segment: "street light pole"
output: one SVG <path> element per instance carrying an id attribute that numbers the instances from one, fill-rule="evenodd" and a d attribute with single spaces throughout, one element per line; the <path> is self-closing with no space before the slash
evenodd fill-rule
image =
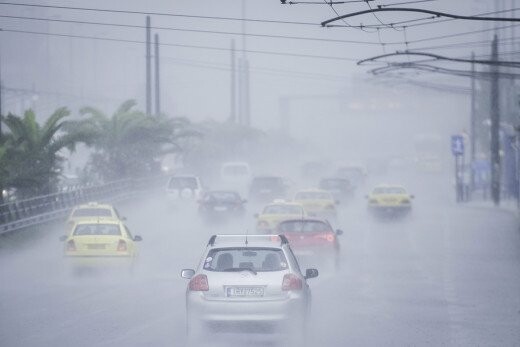
<path id="1" fill-rule="evenodd" d="M 146 112 L 147 116 L 150 116 L 152 112 L 151 99 L 151 60 L 151 29 L 150 16 L 147 16 L 146 19 Z"/>
<path id="2" fill-rule="evenodd" d="M 475 173 L 473 168 L 476 158 L 476 101 L 475 68 L 475 64 L 476 63 L 472 62 L 471 67 L 472 74 L 471 79 L 471 103 L 470 126 L 470 174 L 470 181 L 471 193 L 473 193 L 475 186 Z M 474 60 L 476 55 L 472 51 L 472 60 Z"/>
<path id="3" fill-rule="evenodd" d="M 500 162 L 500 154 L 499 152 L 500 148 L 499 137 L 500 115 L 499 90 L 498 77 L 498 66 L 492 65 L 491 69 L 492 73 L 491 86 L 491 101 L 490 99 L 491 109 L 490 111 L 491 115 L 491 149 L 491 193 L 493 201 L 497 207 L 500 203 L 500 181 L 501 177 Z M 498 40 L 497 35 L 495 35 L 492 44 L 492 60 L 498 61 Z"/>

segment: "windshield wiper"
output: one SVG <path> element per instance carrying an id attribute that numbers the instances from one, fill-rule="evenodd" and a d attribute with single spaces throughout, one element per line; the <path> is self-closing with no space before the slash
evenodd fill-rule
<path id="1" fill-rule="evenodd" d="M 228 268 L 221 271 L 228 272 L 235 272 L 248 271 L 254 274 L 255 275 L 257 275 L 257 271 L 254 270 L 254 269 L 247 267 L 242 267 L 238 268 Z"/>

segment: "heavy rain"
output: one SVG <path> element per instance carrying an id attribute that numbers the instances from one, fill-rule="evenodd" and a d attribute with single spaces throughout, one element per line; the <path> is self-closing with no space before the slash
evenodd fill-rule
<path id="1" fill-rule="evenodd" d="M 308 0 L 111 0 L 0 1 L 0 346 L 464 346 L 520 346 L 520 79 L 520 0 L 356 0 L 352 1 Z"/>

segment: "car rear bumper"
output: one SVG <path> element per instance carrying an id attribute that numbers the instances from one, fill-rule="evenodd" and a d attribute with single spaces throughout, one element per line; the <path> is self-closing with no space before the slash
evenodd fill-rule
<path id="1" fill-rule="evenodd" d="M 70 266 L 77 268 L 77 267 L 94 268 L 100 267 L 107 268 L 127 267 L 133 265 L 135 261 L 135 257 L 131 256 L 66 256 L 65 254 L 64 259 Z"/>
<path id="2" fill-rule="evenodd" d="M 373 213 L 378 214 L 393 214 L 406 213 L 410 211 L 411 211 L 411 205 L 407 204 L 409 205 L 371 205 L 367 208 Z"/>
<path id="3" fill-rule="evenodd" d="M 298 318 L 304 317 L 307 309 L 307 303 L 303 294 L 291 294 L 289 298 L 281 300 L 260 300 L 256 301 L 248 300 L 207 300 L 201 292 L 187 292 L 187 312 L 188 318 L 191 324 L 197 324 L 209 329 L 216 328 L 219 330 L 237 327 L 237 329 L 248 327 L 251 329 L 270 330 L 280 327 L 298 320 Z"/>

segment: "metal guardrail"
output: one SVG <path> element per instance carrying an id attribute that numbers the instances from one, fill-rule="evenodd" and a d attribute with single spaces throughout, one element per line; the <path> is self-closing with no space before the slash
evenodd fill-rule
<path id="1" fill-rule="evenodd" d="M 129 179 L 107 183 L 102 185 L 96 186 L 85 187 L 64 192 L 60 192 L 42 196 L 33 197 L 28 199 L 11 201 L 0 205 L 0 234 L 13 231 L 58 219 L 65 218 L 73 207 L 79 204 L 95 201 L 98 202 L 112 202 L 124 200 L 157 188 L 162 187 L 166 179 L 164 175 L 140 179 Z"/>

